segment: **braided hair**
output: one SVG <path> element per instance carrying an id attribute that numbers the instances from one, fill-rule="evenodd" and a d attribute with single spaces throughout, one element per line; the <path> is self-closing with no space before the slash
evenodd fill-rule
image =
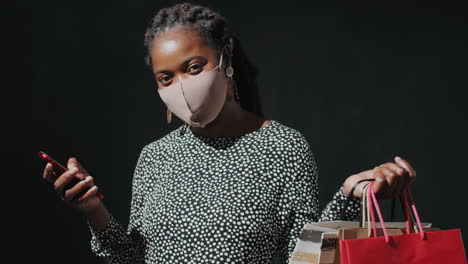
<path id="1" fill-rule="evenodd" d="M 179 25 L 186 25 L 197 31 L 197 32 L 204 41 L 213 48 L 219 57 L 224 46 L 229 44 L 231 37 L 233 42 L 232 59 L 232 66 L 235 71 L 234 77 L 240 98 L 240 104 L 243 109 L 263 117 L 256 79 L 258 71 L 250 61 L 243 50 L 240 41 L 227 25 L 226 19 L 216 12 L 206 7 L 183 2 L 159 10 L 153 18 L 150 26 L 146 29 L 144 42 L 146 49 L 145 64 L 150 67 L 152 66 L 151 57 L 150 55 L 152 42 L 157 35 Z"/>

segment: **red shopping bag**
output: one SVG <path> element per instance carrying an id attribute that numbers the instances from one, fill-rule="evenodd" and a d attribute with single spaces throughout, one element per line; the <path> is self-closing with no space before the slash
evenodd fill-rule
<path id="1" fill-rule="evenodd" d="M 340 252 L 341 264 L 376 264 L 429 264 L 433 263 L 462 264 L 467 264 L 466 256 L 462 239 L 460 229 L 445 230 L 425 232 L 422 227 L 420 219 L 410 192 L 408 188 L 402 196 L 404 207 L 407 226 L 405 234 L 389 236 L 384 223 L 383 218 L 373 188 L 374 182 L 371 183 L 368 189 L 368 194 L 371 210 L 371 217 L 374 237 L 357 239 L 343 240 L 340 241 Z M 418 227 L 418 233 L 411 233 L 408 198 Z M 383 237 L 377 237 L 376 224 L 372 202 L 375 206 L 375 209 L 381 223 L 384 235 Z"/>

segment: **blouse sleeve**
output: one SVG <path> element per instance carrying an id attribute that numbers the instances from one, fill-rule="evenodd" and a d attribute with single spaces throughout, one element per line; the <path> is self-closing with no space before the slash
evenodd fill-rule
<path id="1" fill-rule="evenodd" d="M 94 254 L 102 259 L 106 263 L 126 264 L 129 263 L 144 263 L 144 252 L 146 244 L 142 228 L 143 196 L 143 184 L 142 179 L 144 175 L 145 148 L 140 154 L 134 173 L 132 184 L 132 196 L 129 223 L 127 229 L 111 214 L 109 226 L 102 230 L 98 230 L 88 221 L 88 226 L 91 232 L 91 249 Z"/>
<path id="2" fill-rule="evenodd" d="M 288 198 L 291 207 L 288 213 L 283 213 L 288 226 L 287 243 L 283 246 L 286 251 L 287 258 L 278 262 L 288 264 L 298 240 L 300 234 L 305 224 L 321 221 L 344 220 L 357 220 L 360 210 L 360 201 L 357 199 L 351 199 L 349 203 L 343 219 L 340 219 L 341 213 L 346 197 L 343 193 L 341 188 L 334 196 L 332 200 L 327 205 L 319 217 L 320 212 L 319 205 L 318 176 L 317 166 L 312 151 L 306 141 L 304 151 L 300 157 L 302 157 L 296 166 L 298 166 L 297 174 L 294 181 L 290 183 L 289 188 L 287 188 Z"/>

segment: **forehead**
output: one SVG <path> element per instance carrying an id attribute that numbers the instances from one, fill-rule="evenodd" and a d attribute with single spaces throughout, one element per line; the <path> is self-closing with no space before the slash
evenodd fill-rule
<path id="1" fill-rule="evenodd" d="M 163 69 L 161 68 L 167 69 L 176 67 L 189 56 L 203 56 L 213 60 L 214 55 L 214 51 L 200 36 L 197 31 L 191 29 L 185 26 L 177 26 L 159 34 L 155 37 L 152 43 L 151 54 L 151 58 L 154 70 Z"/>

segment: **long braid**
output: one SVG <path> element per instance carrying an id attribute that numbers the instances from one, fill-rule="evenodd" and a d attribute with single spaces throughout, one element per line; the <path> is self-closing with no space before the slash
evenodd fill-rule
<path id="1" fill-rule="evenodd" d="M 259 115 L 263 117 L 263 114 L 258 91 L 257 80 L 258 71 L 246 55 L 237 36 L 231 30 L 227 24 L 226 19 L 216 12 L 206 7 L 183 2 L 159 10 L 153 18 L 151 26 L 146 29 L 144 42 L 147 52 L 145 58 L 145 62 L 147 66 L 152 67 L 150 52 L 152 42 L 157 35 L 170 29 L 178 25 L 186 25 L 195 29 L 206 43 L 216 50 L 218 58 L 220 56 L 223 47 L 228 43 L 231 37 L 233 40 L 233 52 L 232 65 L 235 71 L 234 77 L 240 98 L 240 103 L 241 107 L 248 111 Z"/>

